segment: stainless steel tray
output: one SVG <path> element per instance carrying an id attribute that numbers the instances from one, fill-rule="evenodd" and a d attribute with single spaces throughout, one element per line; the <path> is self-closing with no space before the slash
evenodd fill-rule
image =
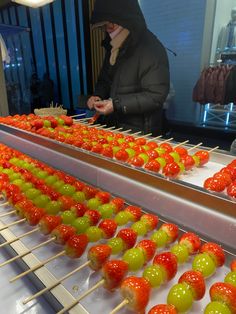
<path id="1" fill-rule="evenodd" d="M 192 230 L 207 239 L 223 244 L 230 252 L 228 256 L 228 263 L 236 251 L 236 234 L 235 203 L 225 197 L 213 195 L 204 191 L 196 186 L 183 182 L 166 180 L 160 176 L 155 176 L 84 152 L 73 148 L 68 145 L 64 145 L 12 128 L 1 126 L 0 131 L 0 141 L 6 144 L 64 171 L 69 173 L 91 184 L 95 185 L 116 195 L 121 196 L 130 202 L 138 204 L 148 211 L 157 213 L 166 221 L 174 221 L 185 230 Z M 61 285 L 52 290 L 52 294 L 46 294 L 50 299 L 50 303 L 54 312 L 59 308 L 60 304 L 64 306 L 70 304 L 72 300 L 94 284 L 99 279 L 99 275 L 94 274 L 88 269 L 68 279 Z M 69 312 L 74 313 L 107 313 L 121 301 L 119 293 L 112 294 L 100 288 Z M 62 257 L 35 272 L 35 276 L 28 278 L 36 285 L 43 284 L 47 287 L 54 282 L 55 278 L 59 278 L 84 262 L 85 257 L 79 260 L 71 261 L 66 257 Z M 34 265 L 61 249 L 55 245 L 51 244 L 26 256 L 20 266 L 25 269 Z M 153 305 L 166 302 L 166 297 L 170 288 L 184 271 L 191 268 L 191 261 L 184 266 L 181 266 L 174 280 L 154 292 L 147 309 L 150 309 Z M 33 237 L 26 238 L 10 246 L 15 252 L 20 253 L 43 240 L 36 232 Z M 25 225 L 19 225 L 0 232 L 7 241 L 16 235 L 26 232 L 30 229 Z M 208 289 L 213 282 L 222 281 L 229 269 L 227 265 L 218 270 L 217 274 L 207 281 Z M 202 302 L 196 302 L 190 313 L 199 314 L 204 306 L 209 302 L 209 296 L 207 292 Z M 226 164 L 231 157 L 214 152 L 214 162 L 220 161 L 220 165 Z M 23 295 L 15 304 L 15 313 L 22 313 L 22 307 L 18 304 L 28 295 Z M 36 312 L 34 301 L 24 310 L 28 313 Z M 12 222 L 13 216 L 0 220 L 5 223 Z M 50 313 L 51 309 L 46 310 L 41 307 L 39 313 Z M 126 309 L 119 313 L 129 313 Z M 11 249 L 7 254 L 13 254 Z M 3 297 L 0 292 L 0 299 Z M 4 271 L 4 267 L 0 272 Z"/>

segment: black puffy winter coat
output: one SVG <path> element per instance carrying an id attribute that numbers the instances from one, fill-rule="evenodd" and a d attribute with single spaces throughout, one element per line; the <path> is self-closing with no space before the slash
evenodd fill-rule
<path id="1" fill-rule="evenodd" d="M 102 117 L 104 123 L 121 127 L 135 131 L 141 131 L 155 135 L 160 134 L 162 130 L 162 108 L 169 91 L 169 65 L 166 50 L 158 39 L 147 29 L 145 21 L 137 0 L 96 0 L 94 10 L 91 20 L 91 24 L 95 24 L 107 21 L 117 24 L 129 30 L 130 34 L 121 48 L 115 65 L 111 66 L 109 62 L 111 52 L 110 39 L 108 35 L 103 43 L 106 53 L 104 61 L 95 90 L 95 95 L 99 96 L 103 99 L 112 98 L 114 107 L 114 113 L 108 116 Z"/>

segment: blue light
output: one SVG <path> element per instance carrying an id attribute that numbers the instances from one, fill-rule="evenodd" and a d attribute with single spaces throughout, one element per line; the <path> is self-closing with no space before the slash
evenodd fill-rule
<path id="1" fill-rule="evenodd" d="M 208 111 L 210 106 L 210 103 L 206 104 L 204 113 L 203 122 L 205 123 L 206 122 L 207 114 Z"/>

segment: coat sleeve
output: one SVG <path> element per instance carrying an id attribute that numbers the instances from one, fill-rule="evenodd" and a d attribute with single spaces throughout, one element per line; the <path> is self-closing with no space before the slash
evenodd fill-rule
<path id="1" fill-rule="evenodd" d="M 108 99 L 110 96 L 110 88 L 111 84 L 109 74 L 109 54 L 107 51 L 106 53 L 101 70 L 98 77 L 97 83 L 96 83 L 94 95 L 97 96 L 98 96 L 102 99 Z"/>
<path id="2" fill-rule="evenodd" d="M 124 114 L 143 114 L 152 112 L 157 109 L 162 108 L 168 94 L 169 90 L 170 83 L 169 66 L 168 60 L 164 47 L 158 51 L 154 50 L 145 51 L 145 56 L 140 55 L 138 67 L 138 77 L 140 85 L 140 92 L 128 94 L 118 94 L 113 101 L 114 105 L 115 112 L 121 112 Z"/>

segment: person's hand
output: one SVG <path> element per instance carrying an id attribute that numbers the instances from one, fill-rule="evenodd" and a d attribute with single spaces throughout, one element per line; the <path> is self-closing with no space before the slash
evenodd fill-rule
<path id="1" fill-rule="evenodd" d="M 98 96 L 92 96 L 88 99 L 87 104 L 87 105 L 90 110 L 94 109 L 95 102 L 100 101 L 101 101 L 101 98 Z"/>
<path id="2" fill-rule="evenodd" d="M 103 115 L 108 115 L 112 113 L 114 111 L 113 104 L 112 100 L 108 99 L 110 100 L 97 101 L 94 105 L 95 110 L 99 113 Z"/>

